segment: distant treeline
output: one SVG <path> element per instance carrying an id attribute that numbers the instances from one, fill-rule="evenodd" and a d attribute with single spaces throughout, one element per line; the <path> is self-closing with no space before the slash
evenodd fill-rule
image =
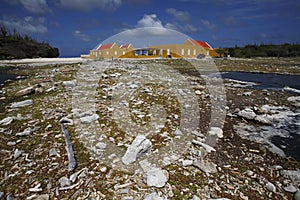
<path id="1" fill-rule="evenodd" d="M 11 32 L 4 24 L 0 24 L 0 59 L 18 59 L 25 58 L 48 57 L 58 57 L 59 55 L 59 50 L 56 48 L 51 47 L 48 43 L 43 42 L 39 42 L 26 34 L 22 35 L 15 29 Z"/>
<path id="2" fill-rule="evenodd" d="M 285 43 L 287 44 L 275 45 L 273 44 L 247 45 L 243 47 L 239 47 L 237 46 L 229 48 L 223 48 L 217 49 L 217 52 L 221 55 L 225 56 L 229 55 L 233 57 L 249 58 L 252 57 L 296 57 L 300 56 L 300 44 L 291 44 Z"/>
<path id="3" fill-rule="evenodd" d="M 4 24 L 0 24 L 0 37 L 4 38 L 8 38 L 18 40 L 24 40 L 38 43 L 38 41 L 32 38 L 26 34 L 22 35 L 14 28 L 12 33 Z"/>

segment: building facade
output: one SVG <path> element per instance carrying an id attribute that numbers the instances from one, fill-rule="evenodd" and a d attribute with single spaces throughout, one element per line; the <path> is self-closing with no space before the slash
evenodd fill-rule
<path id="1" fill-rule="evenodd" d="M 133 51 L 134 49 L 132 45 L 133 44 L 124 44 L 120 46 L 119 46 L 115 43 L 111 44 L 100 44 L 97 48 L 90 51 L 90 58 L 93 59 L 105 59 L 118 58 L 123 55 L 130 51 Z"/>
<path id="2" fill-rule="evenodd" d="M 90 59 L 101 59 L 124 58 L 162 58 L 160 57 L 167 58 L 198 58 L 208 56 L 218 56 L 215 50 L 206 42 L 189 39 L 182 44 L 176 44 L 156 45 L 150 46 L 146 48 L 142 48 L 134 49 L 133 44 L 124 44 L 119 46 L 115 43 L 111 44 L 101 44 L 96 48 L 90 51 Z"/>

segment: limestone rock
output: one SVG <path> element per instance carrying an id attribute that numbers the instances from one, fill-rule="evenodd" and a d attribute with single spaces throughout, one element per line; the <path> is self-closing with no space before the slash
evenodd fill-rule
<path id="1" fill-rule="evenodd" d="M 94 115 L 88 115 L 80 118 L 81 123 L 84 124 L 88 124 L 92 122 L 97 120 L 99 117 L 97 114 L 92 114 Z"/>
<path id="2" fill-rule="evenodd" d="M 69 186 L 71 185 L 71 181 L 66 177 L 64 176 L 60 178 L 59 181 L 60 187 L 64 187 Z"/>
<path id="3" fill-rule="evenodd" d="M 41 192 L 42 190 L 42 188 L 40 188 L 41 186 L 40 182 L 39 184 L 38 184 L 34 187 L 33 188 L 29 188 L 29 191 L 32 192 Z"/>
<path id="4" fill-rule="evenodd" d="M 32 133 L 32 129 L 30 127 L 28 128 L 27 128 L 21 132 L 16 133 L 16 136 L 27 136 L 31 134 Z"/>
<path id="5" fill-rule="evenodd" d="M 217 171 L 216 164 L 213 163 L 208 161 L 200 160 L 202 161 L 194 161 L 193 165 L 198 168 L 202 171 L 206 173 L 216 173 Z"/>
<path id="6" fill-rule="evenodd" d="M 33 200 L 49 200 L 50 198 L 49 194 L 43 194 L 38 196 Z"/>
<path id="7" fill-rule="evenodd" d="M 299 190 L 295 193 L 294 198 L 294 200 L 300 200 L 300 190 Z"/>
<path id="8" fill-rule="evenodd" d="M 182 162 L 182 166 L 185 166 L 183 167 L 188 166 L 189 166 L 193 164 L 193 160 L 183 160 Z"/>
<path id="9" fill-rule="evenodd" d="M 276 192 L 276 188 L 275 185 L 270 182 L 269 181 L 266 185 L 266 187 L 269 191 L 274 192 Z"/>
<path id="10" fill-rule="evenodd" d="M 145 200 L 163 200 L 165 199 L 161 197 L 155 192 L 152 193 L 147 195 L 144 199 Z"/>
<path id="11" fill-rule="evenodd" d="M 16 159 L 20 157 L 24 152 L 25 151 L 16 149 L 14 152 L 14 159 Z"/>
<path id="12" fill-rule="evenodd" d="M 28 87 L 19 91 L 14 95 L 18 96 L 23 96 L 34 93 L 35 92 L 35 88 L 33 87 Z"/>
<path id="13" fill-rule="evenodd" d="M 0 121 L 0 125 L 8 125 L 12 123 L 14 119 L 13 117 L 7 117 L 5 118 Z"/>
<path id="14" fill-rule="evenodd" d="M 28 106 L 33 104 L 33 101 L 31 99 L 27 99 L 29 100 L 25 100 L 20 102 L 15 102 L 11 104 L 11 108 L 16 108 Z"/>
<path id="15" fill-rule="evenodd" d="M 49 156 L 51 157 L 55 156 L 59 156 L 59 154 L 56 149 L 57 148 L 51 148 L 49 151 Z"/>
<path id="16" fill-rule="evenodd" d="M 126 152 L 122 158 L 122 162 L 126 165 L 127 165 L 134 162 L 139 158 L 142 156 L 151 149 L 152 145 L 151 141 L 147 139 L 144 135 L 138 135 L 134 140 L 130 146 L 128 147 Z"/>
<path id="17" fill-rule="evenodd" d="M 291 193 L 295 193 L 297 191 L 297 187 L 296 189 L 293 185 L 289 185 L 289 186 L 284 187 L 284 190 L 287 192 Z"/>
<path id="18" fill-rule="evenodd" d="M 192 199 L 189 200 L 200 200 L 200 198 L 198 196 L 194 195 Z"/>
<path id="19" fill-rule="evenodd" d="M 273 124 L 272 123 L 272 121 L 266 116 L 268 115 L 259 115 L 255 116 L 254 120 L 262 124 L 269 125 Z"/>
<path id="20" fill-rule="evenodd" d="M 238 112 L 238 116 L 242 117 L 249 120 L 253 120 L 256 116 L 255 112 L 250 108 L 245 108 L 245 109 Z"/>
<path id="21" fill-rule="evenodd" d="M 77 81 L 76 80 L 73 80 L 69 81 L 63 81 L 63 85 L 66 87 L 75 87 L 77 83 Z"/>
<path id="22" fill-rule="evenodd" d="M 216 135 L 219 137 L 217 138 L 222 138 L 223 136 L 223 130 L 221 128 L 217 127 L 211 127 L 210 131 L 208 132 L 210 136 L 211 135 Z"/>
<path id="23" fill-rule="evenodd" d="M 167 180 L 167 178 L 163 171 L 163 170 L 160 169 L 155 167 L 152 167 L 151 169 L 147 171 L 146 176 L 146 181 L 147 185 L 151 187 L 151 186 L 158 187 L 162 187 L 166 184 Z"/>

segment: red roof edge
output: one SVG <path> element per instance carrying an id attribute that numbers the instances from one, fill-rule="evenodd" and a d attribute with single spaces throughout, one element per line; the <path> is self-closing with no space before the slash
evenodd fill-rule
<path id="1" fill-rule="evenodd" d="M 97 49 L 97 50 L 101 50 L 110 49 L 115 43 L 111 44 L 100 44 L 98 48 Z"/>
<path id="2" fill-rule="evenodd" d="M 213 47 L 206 42 L 205 41 L 201 41 L 190 39 L 189 39 L 194 45 L 199 46 L 200 46 L 207 49 L 208 48 L 209 49 L 213 49 Z"/>

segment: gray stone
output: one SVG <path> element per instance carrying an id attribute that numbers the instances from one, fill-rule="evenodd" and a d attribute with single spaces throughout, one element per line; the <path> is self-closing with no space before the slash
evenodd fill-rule
<path id="1" fill-rule="evenodd" d="M 4 198 L 4 192 L 0 192 L 0 199 Z"/>
<path id="2" fill-rule="evenodd" d="M 99 116 L 96 114 L 92 114 L 94 115 L 88 115 L 80 118 L 81 123 L 84 124 L 88 124 L 94 121 L 98 120 Z"/>
<path id="3" fill-rule="evenodd" d="M 11 108 L 16 108 L 28 106 L 33 104 L 33 101 L 31 99 L 27 99 L 29 100 L 25 100 L 20 102 L 15 102 L 11 104 Z"/>
<path id="4" fill-rule="evenodd" d="M 0 125 L 5 125 L 3 126 L 11 124 L 13 122 L 14 118 L 12 117 L 7 117 L 5 118 L 0 121 Z"/>
<path id="5" fill-rule="evenodd" d="M 14 159 L 16 159 L 20 157 L 24 152 L 24 150 L 18 150 L 17 148 L 14 152 Z"/>
<path id="6" fill-rule="evenodd" d="M 133 200 L 135 199 L 131 196 L 125 196 L 124 198 L 123 196 L 121 200 Z"/>
<path id="7" fill-rule="evenodd" d="M 253 120 L 256 116 L 255 112 L 250 108 L 245 108 L 245 109 L 238 112 L 238 116 L 242 117 L 249 120 Z"/>
<path id="8" fill-rule="evenodd" d="M 269 125 L 273 124 L 272 123 L 272 121 L 266 116 L 268 115 L 258 115 L 253 119 L 256 121 L 262 124 Z"/>
<path id="9" fill-rule="evenodd" d="M 96 144 L 96 148 L 99 149 L 105 149 L 107 145 L 107 144 L 103 142 L 99 142 Z"/>
<path id="10" fill-rule="evenodd" d="M 216 150 L 214 148 L 207 144 L 200 142 L 200 144 L 204 149 L 207 153 L 215 152 Z"/>
<path id="11" fill-rule="evenodd" d="M 15 199 L 13 195 L 10 193 L 9 193 L 6 198 L 6 200 L 14 200 Z"/>
<path id="12" fill-rule="evenodd" d="M 296 190 L 298 191 L 294 194 L 294 200 L 300 200 L 300 190 Z"/>
<path id="13" fill-rule="evenodd" d="M 182 134 L 181 130 L 180 129 L 176 129 L 174 133 L 175 136 L 181 136 Z"/>
<path id="14" fill-rule="evenodd" d="M 144 135 L 138 135 L 134 140 L 130 146 L 128 147 L 126 152 L 122 158 L 122 162 L 126 165 L 127 165 L 134 162 L 139 158 L 149 151 L 151 149 L 152 145 L 151 141 L 147 139 Z"/>
<path id="15" fill-rule="evenodd" d="M 293 182 L 300 183 L 300 171 L 296 170 L 282 170 L 281 173 L 283 176 L 290 178 Z"/>
<path id="16" fill-rule="evenodd" d="M 41 186 L 40 182 L 39 184 L 38 184 L 34 187 L 33 188 L 29 188 L 29 191 L 32 192 L 41 192 L 42 190 L 42 188 L 40 188 Z"/>
<path id="17" fill-rule="evenodd" d="M 76 80 L 73 80 L 69 81 L 63 81 L 63 85 L 66 87 L 75 87 L 77 85 L 77 81 Z"/>
<path id="18" fill-rule="evenodd" d="M 297 191 L 297 187 L 296 189 L 293 185 L 289 185 L 289 186 L 284 187 L 284 190 L 287 192 L 291 193 L 295 193 Z"/>
<path id="19" fill-rule="evenodd" d="M 14 142 L 8 142 L 7 144 L 8 146 L 12 146 L 16 145 L 16 142 L 12 141 Z"/>
<path id="20" fill-rule="evenodd" d="M 151 169 L 147 171 L 146 176 L 146 182 L 148 186 L 153 187 L 151 186 L 158 187 L 164 187 L 167 181 L 168 180 L 166 175 L 164 174 L 163 170 L 160 169 L 155 167 L 152 167 Z"/>
<path id="21" fill-rule="evenodd" d="M 211 135 L 217 135 L 218 138 L 223 138 L 223 130 L 221 128 L 217 127 L 211 127 L 210 131 L 209 132 L 208 131 L 209 135 L 213 136 Z"/>
<path id="22" fill-rule="evenodd" d="M 58 152 L 57 152 L 56 148 L 51 148 L 49 151 L 49 155 L 50 157 L 55 156 L 59 156 Z"/>
<path id="23" fill-rule="evenodd" d="M 200 198 L 198 196 L 194 195 L 192 199 L 189 200 L 200 200 Z"/>
<path id="24" fill-rule="evenodd" d="M 194 161 L 193 165 L 198 168 L 202 171 L 206 173 L 216 173 L 217 171 L 216 164 L 213 163 L 208 161 L 201 160 L 199 161 Z"/>
<path id="25" fill-rule="evenodd" d="M 59 180 L 60 187 L 64 187 L 69 186 L 71 185 L 71 181 L 66 177 L 64 176 L 65 177 L 61 177 Z"/>
<path id="26" fill-rule="evenodd" d="M 160 197 L 156 192 L 152 192 L 154 193 L 149 194 L 146 196 L 145 196 L 144 200 L 164 200 L 164 198 Z"/>
<path id="27" fill-rule="evenodd" d="M 182 166 L 189 166 L 193 164 L 193 160 L 183 160 L 182 162 Z"/>
<path id="28" fill-rule="evenodd" d="M 27 136 L 31 134 L 32 133 L 32 129 L 29 127 L 30 128 L 26 128 L 24 131 L 17 133 L 16 132 L 16 136 Z"/>
<path id="29" fill-rule="evenodd" d="M 268 190 L 272 192 L 276 192 L 276 188 L 275 185 L 270 182 L 268 182 L 265 186 Z"/>
<path id="30" fill-rule="evenodd" d="M 253 93 L 250 91 L 248 92 L 244 92 L 243 95 L 245 96 L 249 96 Z"/>
<path id="31" fill-rule="evenodd" d="M 295 106 L 300 107 L 300 96 L 290 96 L 292 97 L 288 97 L 287 100 L 293 102 Z"/>
<path id="32" fill-rule="evenodd" d="M 38 196 L 33 200 L 49 200 L 50 198 L 49 194 L 43 194 Z"/>

